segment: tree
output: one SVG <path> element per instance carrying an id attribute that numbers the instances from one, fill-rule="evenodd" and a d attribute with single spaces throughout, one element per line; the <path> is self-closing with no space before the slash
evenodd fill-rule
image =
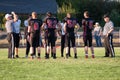
<path id="1" fill-rule="evenodd" d="M 78 20 L 81 20 L 83 17 L 83 12 L 87 10 L 91 13 L 91 17 L 97 21 L 101 22 L 103 20 L 102 16 L 106 13 L 111 13 L 109 14 L 113 13 L 114 9 L 117 13 L 117 15 L 120 15 L 120 2 L 119 2 L 115 0 L 73 0 L 75 1 L 71 0 L 55 0 L 58 2 L 59 8 L 59 9 L 63 8 L 61 9 L 63 10 L 59 10 L 58 14 L 62 13 L 63 14 L 67 13 L 65 12 L 70 12 L 74 14 L 74 16 L 78 18 Z"/>

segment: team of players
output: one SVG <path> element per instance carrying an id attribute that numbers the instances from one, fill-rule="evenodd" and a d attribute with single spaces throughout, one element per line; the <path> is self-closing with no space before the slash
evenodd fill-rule
<path id="1" fill-rule="evenodd" d="M 42 20 L 37 18 L 37 14 L 36 12 L 32 12 L 31 16 L 28 20 L 28 24 L 27 28 L 26 33 L 25 32 L 27 42 L 26 57 L 28 56 L 29 49 L 30 47 L 30 55 L 31 59 L 34 59 L 34 56 L 36 56 L 36 50 L 37 48 L 38 58 L 39 60 L 40 58 L 40 53 L 41 55 L 40 46 L 41 33 L 43 30 L 44 34 L 45 54 L 45 58 L 48 59 L 49 59 L 49 55 L 51 50 L 51 57 L 52 55 L 53 59 L 56 59 L 56 48 L 55 46 L 57 38 L 57 34 L 61 35 L 62 37 L 62 42 L 63 42 L 61 46 L 61 57 L 63 57 L 63 51 L 65 46 L 66 48 L 66 58 L 70 57 L 70 49 L 72 46 L 74 53 L 74 57 L 76 60 L 77 56 L 77 52 L 75 42 L 75 35 L 77 31 L 78 31 L 80 27 L 77 20 L 75 18 L 71 17 L 70 13 L 67 13 L 67 16 L 65 17 L 63 26 L 61 26 L 61 24 L 57 18 L 53 16 L 51 12 L 47 12 L 47 16 L 45 18 L 43 22 Z M 84 13 L 84 19 L 82 20 L 83 34 L 83 38 L 85 49 L 85 57 L 88 58 L 88 47 L 90 47 L 92 55 L 92 58 L 95 58 L 94 54 L 94 50 L 92 44 L 92 38 L 93 22 L 94 22 L 89 16 L 89 12 L 87 11 L 85 12 Z"/>
<path id="2" fill-rule="evenodd" d="M 64 24 L 62 27 L 61 25 L 56 17 L 52 16 L 52 13 L 50 12 L 48 12 L 46 17 L 45 18 L 43 23 L 42 20 L 37 19 L 37 14 L 36 12 L 32 12 L 32 18 L 27 22 L 29 22 L 27 38 L 29 40 L 30 46 L 30 50 L 31 58 L 33 59 L 36 54 L 35 55 L 36 51 L 36 47 L 38 50 L 38 58 L 40 58 L 40 52 L 41 54 L 39 44 L 40 40 L 39 40 L 41 35 L 40 35 L 42 30 L 44 31 L 44 35 L 45 49 L 45 58 L 48 59 L 49 59 L 49 55 L 51 50 L 51 57 L 52 55 L 53 59 L 56 59 L 56 49 L 55 45 L 57 37 L 57 34 L 62 35 L 62 32 L 64 32 L 64 39 L 62 39 L 64 43 L 62 45 L 61 49 L 62 49 L 65 47 L 66 47 L 66 58 L 70 57 L 71 56 L 70 53 L 70 47 L 72 47 L 74 52 L 74 58 L 77 58 L 77 52 L 75 42 L 75 34 L 79 29 L 80 27 L 77 20 L 75 18 L 71 17 L 71 14 L 69 13 L 67 13 L 67 15 L 64 20 Z M 88 53 L 87 48 L 88 46 L 91 47 L 92 54 L 92 58 L 94 58 L 94 51 L 92 45 L 92 34 L 93 24 L 93 20 L 90 18 L 89 17 L 88 12 L 85 12 L 84 15 L 85 19 L 83 19 L 82 24 L 84 32 L 83 35 L 84 35 L 83 40 L 84 38 L 85 50 L 86 58 L 88 58 Z M 62 50 L 61 51 L 61 57 L 63 57 L 63 50 Z M 89 42 L 89 46 L 88 44 L 87 42 Z M 75 27 L 76 26 L 78 27 Z"/>

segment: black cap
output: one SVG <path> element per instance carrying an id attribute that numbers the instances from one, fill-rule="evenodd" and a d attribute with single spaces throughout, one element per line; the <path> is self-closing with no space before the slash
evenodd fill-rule
<path id="1" fill-rule="evenodd" d="M 109 14 L 104 14 L 103 18 L 109 17 Z"/>

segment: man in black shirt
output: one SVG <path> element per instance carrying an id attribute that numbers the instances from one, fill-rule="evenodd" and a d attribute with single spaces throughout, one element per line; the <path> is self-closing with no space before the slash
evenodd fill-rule
<path id="1" fill-rule="evenodd" d="M 46 18 L 45 23 L 41 26 L 44 27 L 45 29 L 45 34 L 46 38 L 45 36 L 45 42 L 47 46 L 46 45 L 47 50 L 46 48 L 47 51 L 45 57 L 47 59 L 49 59 L 50 48 L 51 46 L 51 50 L 53 54 L 53 59 L 56 59 L 56 52 L 55 43 L 57 36 L 57 34 L 56 34 L 58 30 L 59 30 L 61 26 L 60 23 L 59 23 L 57 18 L 51 16 L 51 13 L 50 16 Z M 45 27 L 46 27 L 47 28 L 45 28 Z M 58 27 L 58 28 L 57 29 L 57 27 Z"/>
<path id="2" fill-rule="evenodd" d="M 92 36 L 93 24 L 93 20 L 89 17 L 89 13 L 90 12 L 86 11 L 84 13 L 84 19 L 82 20 L 83 34 L 83 38 L 85 49 L 85 57 L 88 58 L 88 47 L 90 47 L 92 55 L 92 58 L 96 57 L 94 56 L 94 52 L 92 44 Z"/>
<path id="3" fill-rule="evenodd" d="M 37 13 L 36 12 L 32 12 L 32 18 L 29 22 L 29 25 L 28 30 L 30 34 L 30 49 L 31 57 L 33 60 L 34 56 L 36 56 L 35 52 L 36 54 L 36 47 L 38 50 L 38 59 L 40 59 L 40 46 L 39 42 L 41 42 L 39 40 L 41 35 L 40 34 L 41 27 L 42 23 L 42 20 L 38 19 L 37 18 Z"/>
<path id="4" fill-rule="evenodd" d="M 69 53 L 69 47 L 72 42 L 72 46 L 74 51 L 74 58 L 77 58 L 77 52 L 75 42 L 75 33 L 77 32 L 73 32 L 76 30 L 74 30 L 76 25 L 77 27 L 78 25 L 78 30 L 80 26 L 79 25 L 76 19 L 74 18 L 66 18 L 66 21 L 64 25 L 65 39 L 66 37 L 65 41 L 66 45 L 66 58 L 70 57 L 69 56 L 68 51 Z"/>

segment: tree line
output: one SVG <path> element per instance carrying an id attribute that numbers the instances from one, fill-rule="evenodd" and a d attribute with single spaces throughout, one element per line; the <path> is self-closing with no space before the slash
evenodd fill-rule
<path id="1" fill-rule="evenodd" d="M 120 25 L 120 1 L 118 0 L 56 0 L 56 1 L 58 5 L 58 13 L 55 15 L 62 21 L 64 17 L 65 17 L 67 12 L 71 13 L 72 15 L 78 19 L 78 21 L 82 21 L 81 20 L 83 17 L 83 12 L 87 10 L 91 13 L 91 16 L 95 21 L 100 22 L 101 25 L 103 26 L 104 23 L 103 18 L 102 18 L 105 13 L 109 13 L 113 22 L 114 22 L 115 26 L 115 27 L 119 27 Z M 5 20 L 4 17 L 5 13 L 0 13 L 0 27 L 4 25 Z M 27 18 L 23 15 L 24 16 L 20 16 L 20 19 L 23 21 L 25 21 L 23 20 Z M 23 27 L 23 24 L 22 25 Z"/>
<path id="2" fill-rule="evenodd" d="M 91 17 L 95 20 L 101 23 L 101 24 L 105 23 L 103 21 L 103 15 L 107 13 L 111 16 L 112 21 L 114 22 L 115 26 L 118 26 L 116 27 L 120 26 L 120 4 L 119 0 L 56 0 L 56 3 L 57 1 L 59 7 L 58 8 L 58 14 L 57 14 L 60 19 L 64 18 L 65 14 L 68 12 L 72 13 L 74 17 L 75 17 L 79 20 L 81 20 L 83 17 L 83 12 L 87 10 L 91 13 Z"/>

